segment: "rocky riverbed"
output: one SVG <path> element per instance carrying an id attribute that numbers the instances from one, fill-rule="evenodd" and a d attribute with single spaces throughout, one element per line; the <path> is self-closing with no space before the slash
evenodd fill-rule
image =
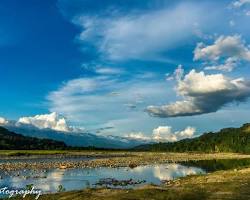
<path id="1" fill-rule="evenodd" d="M 65 159 L 68 156 L 70 157 L 75 155 L 64 155 L 64 159 L 61 161 L 48 161 L 44 162 L 42 157 L 40 161 L 30 162 L 30 157 L 23 158 L 21 161 L 15 162 L 8 162 L 6 159 L 6 162 L 0 164 L 0 170 L 8 171 L 24 169 L 51 169 L 56 168 L 60 169 L 75 168 L 85 168 L 108 167 L 114 167 L 112 168 L 121 167 L 129 167 L 133 168 L 140 165 L 156 164 L 167 163 L 171 163 L 187 161 L 192 160 L 200 160 L 223 159 L 235 159 L 250 158 L 250 155 L 245 155 L 228 153 L 208 154 L 186 153 L 159 153 L 137 152 L 131 152 L 121 153 L 117 152 L 118 153 L 105 153 L 95 154 L 92 153 L 83 155 L 87 156 L 91 156 L 95 159 L 87 160 L 79 160 L 73 161 L 69 159 Z"/>

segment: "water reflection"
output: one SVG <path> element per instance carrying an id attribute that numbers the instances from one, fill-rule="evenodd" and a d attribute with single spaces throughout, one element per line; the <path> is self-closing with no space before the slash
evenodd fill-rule
<path id="1" fill-rule="evenodd" d="M 55 192 L 58 190 L 58 186 L 61 185 L 67 190 L 71 190 L 82 189 L 88 187 L 96 187 L 95 184 L 101 179 L 109 178 L 113 178 L 119 180 L 125 180 L 132 179 L 136 181 L 141 181 L 146 180 L 142 184 L 132 185 L 121 186 L 128 188 L 137 187 L 142 185 L 151 183 L 156 184 L 161 184 L 161 180 L 170 180 L 175 178 L 187 176 L 187 175 L 205 173 L 201 168 L 193 167 L 189 167 L 178 164 L 162 164 L 158 165 L 154 165 L 140 166 L 131 169 L 127 167 L 115 168 L 96 168 L 72 169 L 68 169 L 64 170 L 58 169 L 43 171 L 22 170 L 8 176 L 3 176 L 3 179 L 0 180 L 0 187 L 18 188 L 22 188 L 29 184 L 34 184 L 35 187 L 42 190 L 44 192 Z M 121 187 L 119 186 L 113 186 L 116 187 Z M 15 174 L 19 174 L 18 176 Z"/>
<path id="2" fill-rule="evenodd" d="M 154 171 L 154 175 L 161 180 L 171 180 L 174 178 L 180 177 L 184 177 L 190 175 L 201 174 L 206 173 L 201 168 L 193 167 L 188 167 L 178 164 L 170 164 L 167 166 L 162 165 L 158 166 L 155 166 Z M 166 169 L 167 167 L 167 171 Z"/>

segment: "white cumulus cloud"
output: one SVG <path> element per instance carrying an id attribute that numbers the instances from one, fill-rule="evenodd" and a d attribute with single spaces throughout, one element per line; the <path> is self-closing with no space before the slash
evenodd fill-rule
<path id="1" fill-rule="evenodd" d="M 20 124 L 32 125 L 40 129 L 50 129 L 58 131 L 62 131 L 66 132 L 70 131 L 70 127 L 67 124 L 65 118 L 59 116 L 57 113 L 54 112 L 50 114 L 38 115 L 31 117 L 22 117 L 17 121 L 17 125 Z"/>
<path id="2" fill-rule="evenodd" d="M 235 102 L 241 102 L 246 100 L 250 95 L 250 81 L 242 78 L 232 79 L 221 74 L 206 75 L 204 72 L 196 72 L 195 70 L 191 70 L 184 78 L 177 83 L 176 91 L 178 95 L 182 96 L 183 100 L 177 101 L 176 102 L 161 106 L 148 106 L 146 110 L 151 115 L 159 117 L 167 117 L 188 116 L 201 114 L 215 112 L 224 106 L 230 103 Z"/>
<path id="3" fill-rule="evenodd" d="M 191 126 L 186 127 L 185 129 L 181 131 L 177 131 L 173 132 L 171 126 L 160 126 L 154 129 L 153 128 L 152 135 L 150 136 L 146 136 L 141 132 L 133 132 L 124 136 L 135 139 L 152 141 L 153 142 L 174 142 L 183 139 L 187 138 L 191 138 L 193 137 L 196 130 L 194 127 L 189 127 Z"/>
<path id="4" fill-rule="evenodd" d="M 185 129 L 181 131 L 172 132 L 172 127 L 168 126 L 159 126 L 159 127 L 153 130 L 153 135 L 152 133 L 153 138 L 155 141 L 168 142 L 174 142 L 185 138 L 189 138 L 193 137 L 194 134 L 196 130 L 194 127 L 188 127 Z"/>
<path id="5" fill-rule="evenodd" d="M 153 130 L 153 139 L 157 141 L 165 141 L 163 140 L 174 142 L 172 141 L 177 141 L 177 137 L 172 132 L 172 128 L 169 126 L 159 126 L 159 127 Z"/>
<path id="6" fill-rule="evenodd" d="M 0 125 L 4 125 L 8 124 L 8 120 L 4 119 L 6 118 L 0 117 Z"/>

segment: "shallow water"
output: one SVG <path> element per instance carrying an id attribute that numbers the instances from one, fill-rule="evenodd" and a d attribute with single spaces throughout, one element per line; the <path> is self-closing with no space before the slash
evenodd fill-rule
<path id="1" fill-rule="evenodd" d="M 131 179 L 136 182 L 137 181 L 143 181 L 143 183 L 131 185 L 129 184 L 121 186 L 113 186 L 112 183 L 105 185 L 109 187 L 128 188 L 137 187 L 142 185 L 151 183 L 159 185 L 161 181 L 170 180 L 180 177 L 196 174 L 202 174 L 206 172 L 200 168 L 194 167 L 189 167 L 178 164 L 160 164 L 158 165 L 153 165 L 139 166 L 132 169 L 128 167 L 112 168 L 105 167 L 99 168 L 87 168 L 65 169 L 67 170 L 57 169 L 45 171 L 23 170 L 16 171 L 11 174 L 6 174 L 3 172 L 1 172 L 2 179 L 0 181 L 0 187 L 17 188 L 25 188 L 26 185 L 33 184 L 36 189 L 41 189 L 43 193 L 54 192 L 58 191 L 59 186 L 62 185 L 67 191 L 72 190 L 81 189 L 89 187 L 100 187 L 95 185 L 100 179 L 109 178 L 113 178 L 117 180 L 127 180 Z"/>
<path id="2" fill-rule="evenodd" d="M 148 184 L 154 184 L 159 185 L 165 181 L 187 176 L 189 175 L 202 174 L 218 170 L 241 168 L 245 166 L 250 166 L 250 159 L 227 159 L 223 160 L 215 160 L 193 161 L 179 163 L 159 164 L 140 166 L 133 168 L 126 167 L 112 168 L 107 167 L 91 168 L 58 169 L 38 170 L 26 170 L 26 169 L 7 172 L 0 169 L 0 188 L 7 187 L 10 189 L 19 189 L 26 188 L 27 185 L 33 184 L 36 189 L 40 189 L 44 193 L 57 192 L 60 187 L 65 189 L 66 191 L 82 189 L 90 187 L 92 188 L 97 187 L 126 188 L 133 188 Z M 70 158 L 63 158 L 67 161 L 76 161 L 86 159 L 92 159 L 94 158 L 80 157 L 74 157 Z M 40 162 L 44 162 L 49 161 L 41 157 Z M 11 162 L 19 162 L 19 160 L 14 160 Z M 37 158 L 34 162 L 38 162 Z M 63 161 L 61 157 L 59 161 Z M 52 159 L 58 159 L 57 157 Z M 97 184 L 102 183 L 104 184 Z"/>

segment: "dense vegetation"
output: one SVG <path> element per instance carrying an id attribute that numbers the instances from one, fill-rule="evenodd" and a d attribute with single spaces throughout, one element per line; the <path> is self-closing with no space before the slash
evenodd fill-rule
<path id="1" fill-rule="evenodd" d="M 25 150 L 35 150 L 33 149 L 42 150 L 53 150 L 64 149 L 67 147 L 65 143 L 49 139 L 40 139 L 32 137 L 29 137 L 18 134 L 11 132 L 6 129 L 2 127 L 0 127 L 0 149 L 3 150 L 12 150 L 16 149 Z"/>
<path id="2" fill-rule="evenodd" d="M 161 151 L 174 152 L 191 152 L 195 151 L 200 152 L 233 152 L 246 153 L 250 153 L 250 124 L 245 124 L 239 128 L 227 128 L 215 133 L 211 132 L 203 134 L 199 137 L 190 139 L 186 139 L 172 143 L 161 143 L 153 144 L 141 145 L 135 148 L 135 150 Z"/>

